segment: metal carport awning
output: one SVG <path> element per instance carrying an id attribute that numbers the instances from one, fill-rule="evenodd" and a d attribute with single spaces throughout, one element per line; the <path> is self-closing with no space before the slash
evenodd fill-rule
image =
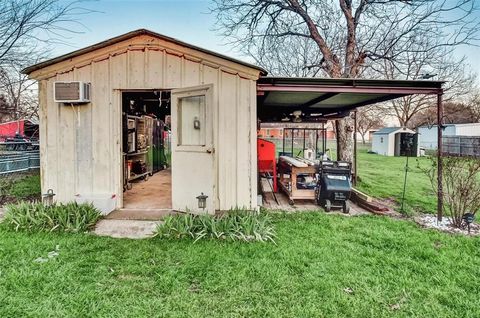
<path id="1" fill-rule="evenodd" d="M 257 82 L 257 99 L 258 117 L 263 122 L 278 122 L 287 117 L 293 112 L 299 110 L 303 112 L 304 121 L 311 122 L 347 116 L 350 111 L 360 107 L 390 100 L 405 96 L 417 94 L 438 95 L 443 93 L 442 87 L 443 81 L 420 80 L 416 81 L 400 80 L 339 79 L 333 78 L 302 78 L 280 77 L 261 77 Z"/>
<path id="2" fill-rule="evenodd" d="M 437 96 L 437 175 L 437 217 L 440 222 L 443 216 L 443 165 L 442 161 L 443 105 L 443 81 L 419 80 L 384 80 L 362 79 L 316 78 L 272 77 L 263 76 L 257 82 L 257 117 L 262 122 L 276 122 L 293 121 L 292 113 L 301 111 L 302 122 L 317 122 L 344 117 L 357 108 L 406 96 L 418 94 Z"/>

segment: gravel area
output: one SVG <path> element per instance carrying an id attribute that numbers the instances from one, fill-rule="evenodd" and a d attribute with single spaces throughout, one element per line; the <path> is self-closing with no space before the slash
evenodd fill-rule
<path id="1" fill-rule="evenodd" d="M 454 227 L 451 223 L 450 218 L 446 217 L 443 217 L 442 222 L 438 222 L 436 215 L 422 215 L 414 218 L 415 222 L 426 228 L 436 229 L 441 231 L 458 234 L 469 235 L 467 228 L 461 229 Z M 480 235 L 480 225 L 476 223 L 472 223 L 470 227 L 470 235 L 476 236 Z"/>

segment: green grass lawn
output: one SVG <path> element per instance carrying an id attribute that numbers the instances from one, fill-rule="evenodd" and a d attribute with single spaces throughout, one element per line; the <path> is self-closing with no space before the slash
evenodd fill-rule
<path id="1" fill-rule="evenodd" d="M 13 183 L 12 187 L 9 191 L 10 195 L 15 197 L 20 200 L 23 199 L 35 197 L 40 197 L 41 190 L 40 187 L 40 174 L 35 174 L 33 175 L 27 175 L 23 177 L 18 178 L 18 180 Z"/>
<path id="2" fill-rule="evenodd" d="M 194 244 L 190 241 L 136 240 L 122 240 L 82 235 L 13 233 L 0 226 L 0 317 L 272 317 L 478 317 L 480 313 L 480 279 L 480 238 L 454 236 L 420 229 L 411 222 L 371 216 L 363 217 L 328 216 L 321 212 L 275 216 L 275 222 L 278 234 L 277 245 L 261 243 L 231 243 L 216 241 L 200 241 Z M 58 246 L 58 255 L 43 263 L 35 262 L 38 257 L 45 257 Z"/>
<path id="3" fill-rule="evenodd" d="M 358 173 L 360 177 L 360 181 L 357 187 L 360 190 L 374 197 L 388 199 L 392 199 L 399 207 L 402 197 L 405 171 L 406 157 L 390 157 L 367 153 L 367 149 L 363 147 L 359 149 L 358 158 Z M 436 194 L 433 190 L 430 181 L 427 176 L 422 170 L 431 165 L 430 159 L 422 156 L 417 158 L 409 158 L 409 167 L 405 197 L 405 210 L 410 213 L 413 212 L 436 213 Z"/>
<path id="4" fill-rule="evenodd" d="M 10 203 L 15 203 L 21 201 L 38 201 L 41 199 L 40 174 L 26 174 L 21 173 L 17 174 L 4 175 L 0 177 L 0 207 L 5 204 Z"/>

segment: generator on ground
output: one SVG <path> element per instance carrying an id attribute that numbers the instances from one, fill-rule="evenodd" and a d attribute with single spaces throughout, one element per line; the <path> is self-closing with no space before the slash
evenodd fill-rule
<path id="1" fill-rule="evenodd" d="M 349 162 L 339 161 L 321 161 L 318 168 L 318 181 L 315 196 L 318 204 L 324 207 L 325 211 L 328 212 L 334 207 L 342 209 L 344 213 L 349 213 L 350 208 L 348 201 L 352 190 L 351 183 L 351 165 Z"/>

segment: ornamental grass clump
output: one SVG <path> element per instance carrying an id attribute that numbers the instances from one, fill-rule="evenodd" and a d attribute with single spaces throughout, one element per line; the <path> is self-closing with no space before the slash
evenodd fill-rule
<path id="1" fill-rule="evenodd" d="M 33 203 L 22 202 L 18 204 L 6 205 L 6 212 L 4 222 L 6 226 L 16 231 L 24 230 L 24 231 L 73 232 L 85 232 L 92 228 L 101 217 L 101 212 L 91 204 L 79 204 L 75 202 L 67 203 L 57 203 L 50 205 L 45 205 L 39 202 Z"/>
<path id="2" fill-rule="evenodd" d="M 266 242 L 269 241 L 275 243 L 276 233 L 269 214 L 243 210 L 232 210 L 228 212 L 218 216 L 203 214 L 199 215 L 187 214 L 168 216 L 162 224 L 158 225 L 156 235 L 157 237 L 173 239 L 181 239 L 186 238 L 193 239 L 195 242 L 201 239 L 216 239 L 247 242 L 256 241 Z"/>

